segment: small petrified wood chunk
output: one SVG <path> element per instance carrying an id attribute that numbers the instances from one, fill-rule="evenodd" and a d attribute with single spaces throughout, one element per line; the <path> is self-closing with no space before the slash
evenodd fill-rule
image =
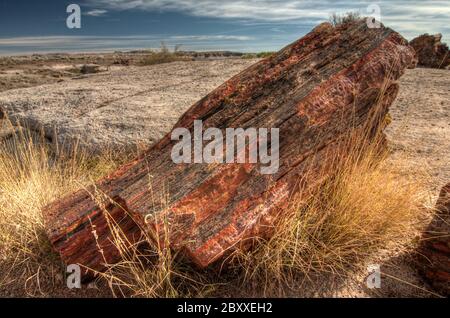
<path id="1" fill-rule="evenodd" d="M 448 46 L 444 43 L 441 42 L 442 34 L 431 35 L 427 34 L 424 34 L 416 38 L 411 41 L 410 44 L 415 50 L 417 55 L 418 65 L 424 67 L 445 69 L 446 67 L 450 65 L 450 52 Z"/>
<path id="2" fill-rule="evenodd" d="M 225 128 L 279 128 L 279 169 L 273 174 L 261 174 L 262 163 L 228 164 L 176 164 L 171 157 L 171 152 L 177 141 L 172 141 L 170 133 L 152 147 L 142 156 L 122 167 L 90 188 L 69 195 L 44 208 L 48 236 L 65 263 L 78 263 L 96 270 L 104 269 L 105 264 L 117 262 L 120 257 L 105 226 L 104 211 L 115 212 L 118 225 L 123 227 L 133 242 L 139 234 L 138 224 L 144 231 L 161 230 L 163 223 L 168 231 L 168 240 L 173 249 L 182 249 L 199 267 L 204 267 L 223 257 L 229 251 L 238 247 L 244 248 L 252 237 L 266 235 L 278 214 L 288 203 L 290 198 L 299 188 L 299 184 L 308 188 L 316 186 L 320 181 L 318 171 L 324 170 L 338 151 L 338 141 L 346 137 L 356 128 L 368 131 L 376 129 L 379 121 L 372 118 L 383 118 L 398 92 L 397 80 L 414 61 L 414 52 L 405 39 L 389 28 L 368 28 L 364 20 L 335 27 L 327 23 L 319 25 L 307 35 L 268 58 L 259 62 L 232 78 L 192 106 L 179 120 L 173 129 L 184 127 L 193 135 L 195 120 L 203 121 L 203 132 L 210 127 L 219 128 L 225 136 Z M 91 195 L 97 191 L 103 193 L 119 204 L 110 204 L 104 209 Z M 119 213 L 121 208 L 127 215 Z"/>
<path id="3" fill-rule="evenodd" d="M 450 296 L 450 182 L 442 189 L 438 200 L 436 204 L 437 213 L 430 224 L 424 232 L 419 250 L 419 270 L 424 277 L 437 292 L 443 296 Z"/>

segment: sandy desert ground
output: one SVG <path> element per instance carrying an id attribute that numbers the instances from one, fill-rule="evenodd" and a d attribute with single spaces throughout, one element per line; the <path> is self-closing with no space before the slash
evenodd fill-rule
<path id="1" fill-rule="evenodd" d="M 43 129 L 49 142 L 65 144 L 78 139 L 83 141 L 83 146 L 93 150 L 109 147 L 122 147 L 132 143 L 151 144 L 167 133 L 183 112 L 196 101 L 226 80 L 257 61 L 242 59 L 221 59 L 213 60 L 179 62 L 150 66 L 132 66 L 114 65 L 104 72 L 83 76 L 67 74 L 63 76 L 34 75 L 33 83 L 25 85 L 20 84 L 30 75 L 25 74 L 22 67 L 0 67 L 0 77 L 3 82 L 8 82 L 8 76 L 15 76 L 15 84 L 3 85 L 0 95 L 0 110 L 4 117 L 0 124 L 0 136 L 6 138 L 15 129 L 6 122 L 6 116 L 13 122 L 20 122 L 35 130 Z M 431 207 L 440 188 L 450 180 L 450 71 L 420 68 L 406 71 L 400 82 L 401 88 L 398 98 L 391 108 L 392 123 L 387 130 L 387 134 L 391 151 L 390 160 L 392 164 L 407 163 L 408 173 L 427 175 L 429 182 L 429 203 Z M 323 284 L 323 293 L 310 293 L 305 286 L 305 294 L 291 296 L 333 296 L 356 297 L 387 296 L 430 296 L 429 288 L 417 274 L 408 255 L 400 255 L 394 251 L 388 251 L 367 263 L 382 263 L 382 272 L 386 274 L 381 290 L 368 290 L 365 286 L 365 273 L 356 274 L 353 280 L 344 283 L 331 280 L 329 284 Z M 44 67 L 52 70 L 70 69 L 70 63 L 59 61 Z M 94 296 L 97 292 L 84 291 L 81 295 Z M 33 73 L 42 68 L 42 64 L 36 64 Z M 60 138 L 55 140 L 55 130 Z M 233 290 L 229 296 L 237 296 Z M 249 291 L 242 290 L 244 295 Z"/>

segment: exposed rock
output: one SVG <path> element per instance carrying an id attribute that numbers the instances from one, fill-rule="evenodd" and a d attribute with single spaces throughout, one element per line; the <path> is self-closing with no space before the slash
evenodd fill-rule
<path id="1" fill-rule="evenodd" d="M 442 34 L 438 34 L 434 35 L 424 34 L 412 40 L 410 44 L 415 50 L 417 54 L 418 61 L 418 65 L 431 68 L 440 68 L 445 69 L 450 63 L 450 55 L 448 46 L 444 43 L 441 43 Z"/>
<path id="2" fill-rule="evenodd" d="M 110 242 L 111 238 L 104 212 L 110 213 L 132 242 L 139 236 L 139 228 L 156 234 L 155 238 L 165 242 L 164 232 L 172 248 L 184 251 L 189 258 L 200 267 L 204 267 L 220 259 L 235 248 L 246 248 L 253 237 L 267 235 L 278 215 L 288 204 L 289 198 L 302 187 L 313 188 L 320 184 L 319 171 L 327 171 L 338 151 L 342 151 L 339 141 L 348 136 L 355 128 L 369 132 L 376 128 L 384 117 L 398 92 L 397 80 L 414 60 L 414 51 L 400 35 L 388 28 L 369 29 L 364 20 L 335 27 L 327 23 L 320 25 L 304 37 L 270 57 L 252 66 L 231 79 L 192 106 L 179 120 L 173 129 L 183 127 L 194 133 L 194 120 L 203 120 L 203 130 L 209 127 L 228 128 L 278 128 L 280 133 L 279 146 L 279 169 L 270 174 L 261 174 L 262 163 L 228 164 L 176 164 L 170 155 L 176 142 L 169 133 L 143 155 L 86 190 L 81 190 L 53 203 L 43 210 L 48 235 L 53 245 L 66 263 L 78 263 L 96 270 L 104 270 L 104 263 L 114 263 L 120 258 L 119 253 Z M 97 191 L 106 194 L 110 199 L 92 198 Z"/>
<path id="3" fill-rule="evenodd" d="M 232 59 L 196 62 L 177 62 L 160 65 L 148 66 L 111 67 L 109 72 L 93 74 L 81 79 L 69 80 L 59 83 L 0 92 L 0 117 L 3 112 L 14 123 L 23 125 L 37 131 L 43 130 L 47 138 L 57 143 L 59 149 L 77 143 L 85 150 L 92 152 L 100 151 L 104 148 L 112 149 L 133 148 L 136 144 L 150 146 L 168 133 L 178 119 L 190 106 L 209 92 L 231 77 L 257 61 L 253 60 Z M 58 138 L 53 138 L 56 132 Z"/>
<path id="4" fill-rule="evenodd" d="M 450 182 L 442 190 L 436 205 L 437 213 L 430 224 L 425 231 L 419 249 L 419 256 L 420 272 L 424 277 L 437 292 L 444 296 L 450 296 Z"/>

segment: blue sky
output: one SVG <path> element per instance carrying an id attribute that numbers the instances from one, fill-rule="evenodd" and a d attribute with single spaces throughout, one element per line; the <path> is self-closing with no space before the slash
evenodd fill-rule
<path id="1" fill-rule="evenodd" d="M 170 46 L 181 44 L 184 50 L 229 50 L 249 52 L 277 50 L 305 34 L 317 24 L 328 19 L 330 14 L 357 11 L 365 15 L 370 4 L 377 4 L 381 11 L 381 21 L 386 25 L 393 28 L 409 39 L 423 33 L 442 33 L 446 42 L 450 42 L 450 0 L 427 0 L 423 1 L 401 0 L 384 1 L 340 0 L 335 1 L 325 0 L 204 0 L 77 0 L 0 0 L 0 55 L 11 54 L 45 52 L 80 51 L 104 51 L 159 47 L 161 40 Z M 72 3 L 79 4 L 82 12 L 81 29 L 68 29 L 66 25 L 66 7 Z"/>

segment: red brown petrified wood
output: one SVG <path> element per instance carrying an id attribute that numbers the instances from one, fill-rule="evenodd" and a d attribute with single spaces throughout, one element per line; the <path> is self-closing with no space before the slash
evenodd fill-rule
<path id="1" fill-rule="evenodd" d="M 450 182 L 442 189 L 436 205 L 436 209 L 437 213 L 428 227 L 425 231 L 419 249 L 419 269 L 422 274 L 435 290 L 443 296 L 450 296 Z"/>
<path id="2" fill-rule="evenodd" d="M 346 136 L 356 127 L 361 127 L 372 114 L 383 118 L 399 90 L 396 81 L 414 61 L 414 51 L 399 34 L 387 28 L 369 29 L 364 20 L 336 27 L 324 22 L 305 36 L 268 59 L 259 62 L 232 78 L 195 104 L 181 117 L 174 128 L 184 127 L 193 132 L 193 120 L 203 120 L 203 131 L 209 127 L 226 128 L 279 128 L 279 170 L 273 175 L 260 174 L 260 164 L 175 164 L 171 158 L 171 150 L 176 141 L 172 141 L 170 133 L 152 147 L 143 155 L 97 183 L 95 188 L 119 203 L 106 206 L 133 242 L 141 231 L 133 222 L 145 231 L 159 229 L 162 220 L 166 220 L 171 248 L 182 250 L 200 267 L 204 267 L 221 258 L 228 251 L 256 236 L 264 235 L 280 210 L 288 204 L 289 197 L 302 185 L 313 186 L 319 182 L 316 172 L 325 167 L 331 154 L 336 153 L 337 141 Z M 47 232 L 52 244 L 66 263 L 78 263 L 96 270 L 104 270 L 104 264 L 117 262 L 119 254 L 111 243 L 103 211 L 92 198 L 94 186 L 69 195 L 55 202 L 44 209 Z"/>

